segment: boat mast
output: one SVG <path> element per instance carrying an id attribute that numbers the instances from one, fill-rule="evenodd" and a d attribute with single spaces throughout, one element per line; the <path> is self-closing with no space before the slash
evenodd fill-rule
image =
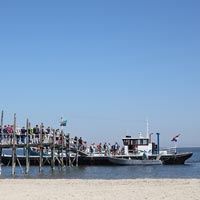
<path id="1" fill-rule="evenodd" d="M 149 139 L 149 122 L 147 117 L 146 124 L 146 138 Z"/>

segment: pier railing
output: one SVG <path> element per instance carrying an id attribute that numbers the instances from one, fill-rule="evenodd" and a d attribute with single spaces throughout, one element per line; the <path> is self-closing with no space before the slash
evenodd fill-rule
<path id="1" fill-rule="evenodd" d="M 15 133 L 15 137 L 14 139 L 14 134 L 0 134 L 0 144 L 6 145 L 6 144 L 10 145 L 13 144 L 13 140 L 15 140 L 15 144 L 26 144 L 28 142 L 30 144 L 39 144 L 42 140 L 42 143 L 52 143 L 53 141 L 53 134 L 48 134 L 40 135 L 36 134 L 20 135 L 16 135 Z M 65 144 L 68 139 L 69 141 L 69 138 L 68 137 L 64 135 L 65 136 L 56 135 L 55 142 L 55 144 L 61 144 L 63 139 L 64 141 Z M 70 139 L 73 140 L 73 138 Z"/>
<path id="2" fill-rule="evenodd" d="M 78 161 L 79 153 L 82 145 L 78 145 L 78 141 L 73 138 L 70 138 L 69 135 L 65 135 L 64 132 L 57 132 L 53 129 L 51 134 L 43 134 L 42 130 L 39 134 L 30 134 L 26 133 L 26 135 L 16 135 L 15 131 L 11 134 L 0 134 L 0 175 L 1 173 L 1 168 L 2 158 L 4 158 L 2 154 L 2 150 L 8 148 L 12 150 L 11 159 L 7 164 L 12 166 L 12 175 L 15 175 L 15 170 L 17 163 L 22 169 L 19 157 L 16 152 L 18 148 L 23 148 L 25 151 L 25 157 L 26 162 L 25 173 L 29 174 L 30 162 L 30 156 L 31 158 L 30 150 L 31 148 L 37 150 L 39 162 L 39 171 L 41 171 L 45 161 L 44 153 L 48 153 L 48 159 L 51 164 L 52 171 L 55 169 L 55 163 L 63 169 L 67 166 L 74 166 L 72 165 L 78 166 Z"/>

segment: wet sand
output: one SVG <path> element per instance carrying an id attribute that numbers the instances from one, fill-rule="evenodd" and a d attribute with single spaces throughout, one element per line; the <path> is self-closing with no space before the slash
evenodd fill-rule
<path id="1" fill-rule="evenodd" d="M 0 199 L 5 200 L 11 200 L 15 199 L 24 200 L 63 200 L 67 199 L 96 200 L 103 200 L 101 199 L 110 200 L 122 199 L 131 200 L 135 199 L 138 200 L 200 200 L 200 179 L 163 179 L 165 180 L 157 179 L 144 179 L 122 180 L 87 180 L 55 179 L 0 179 Z"/>

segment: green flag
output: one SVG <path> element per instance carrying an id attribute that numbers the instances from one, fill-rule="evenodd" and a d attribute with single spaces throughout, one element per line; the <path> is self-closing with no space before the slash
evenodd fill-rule
<path id="1" fill-rule="evenodd" d="M 65 121 L 60 122 L 60 126 L 66 126 L 67 124 L 67 120 L 63 120 Z"/>

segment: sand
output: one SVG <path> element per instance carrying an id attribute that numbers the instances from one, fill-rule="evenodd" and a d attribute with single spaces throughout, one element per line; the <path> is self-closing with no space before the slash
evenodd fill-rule
<path id="1" fill-rule="evenodd" d="M 94 199 L 99 200 L 104 200 L 102 199 L 111 200 L 121 199 L 128 200 L 195 200 L 200 200 L 200 180 L 192 179 L 170 179 L 160 180 L 144 179 L 122 180 L 78 180 L 42 179 L 0 179 L 0 200 L 59 200 L 67 200 L 73 199 L 90 200 Z"/>

